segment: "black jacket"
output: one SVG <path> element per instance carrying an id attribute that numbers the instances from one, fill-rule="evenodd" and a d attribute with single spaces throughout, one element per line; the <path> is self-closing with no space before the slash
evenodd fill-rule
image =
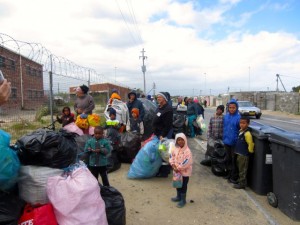
<path id="1" fill-rule="evenodd" d="M 166 137 L 171 129 L 172 129 L 173 123 L 173 111 L 172 107 L 168 104 L 165 104 L 165 105 L 160 108 L 160 107 L 157 108 L 156 113 L 153 119 L 152 124 L 153 131 L 155 135 L 159 137 L 159 136 Z"/>

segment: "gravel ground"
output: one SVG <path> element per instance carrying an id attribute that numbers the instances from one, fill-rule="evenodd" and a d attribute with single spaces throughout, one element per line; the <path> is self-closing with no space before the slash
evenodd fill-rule
<path id="1" fill-rule="evenodd" d="M 227 225 L 265 225 L 269 224 L 292 225 L 300 224 L 292 220 L 281 212 L 278 208 L 272 208 L 267 202 L 266 196 L 258 196 L 248 188 L 244 190 L 236 190 L 224 179 L 211 174 L 210 167 L 201 166 L 199 163 L 204 157 L 204 153 L 206 148 L 206 142 L 197 138 L 195 139 L 189 139 L 188 143 L 193 153 L 194 160 L 193 169 L 193 173 L 188 184 L 187 203 L 185 207 L 180 209 L 176 207 L 176 203 L 171 202 L 170 198 L 174 196 L 176 191 L 171 185 L 171 175 L 167 178 L 156 178 L 136 180 L 127 179 L 127 173 L 131 164 L 122 164 L 121 169 L 109 174 L 110 183 L 122 193 L 125 198 L 127 225 L 153 225 L 158 224 L 187 225 L 198 224 L 217 225 L 222 224 Z"/>

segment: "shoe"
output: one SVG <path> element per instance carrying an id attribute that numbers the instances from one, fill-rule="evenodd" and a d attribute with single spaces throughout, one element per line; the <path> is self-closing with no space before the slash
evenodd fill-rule
<path id="1" fill-rule="evenodd" d="M 170 201 L 177 202 L 181 201 L 181 195 L 179 191 L 177 189 L 177 196 L 170 199 L 172 200 Z"/>
<path id="2" fill-rule="evenodd" d="M 181 200 L 178 202 L 177 207 L 180 208 L 184 207 L 186 203 L 186 194 L 181 194 Z"/>
<path id="3" fill-rule="evenodd" d="M 233 188 L 238 189 L 245 189 L 245 185 L 243 185 L 239 183 L 238 184 L 234 184 L 233 187 Z"/>
<path id="4" fill-rule="evenodd" d="M 238 181 L 231 178 L 227 180 L 229 182 L 227 183 L 238 184 Z"/>

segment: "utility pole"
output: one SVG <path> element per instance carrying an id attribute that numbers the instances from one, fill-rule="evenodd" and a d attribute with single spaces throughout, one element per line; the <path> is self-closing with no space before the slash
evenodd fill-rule
<path id="1" fill-rule="evenodd" d="M 279 91 L 278 84 L 278 79 L 280 81 L 282 86 L 285 91 L 286 92 L 287 92 L 285 87 L 281 79 L 279 74 L 276 74 L 277 80 L 276 78 L 277 84 L 276 92 L 277 91 Z"/>
<path id="2" fill-rule="evenodd" d="M 145 59 L 147 59 L 147 56 L 144 55 L 145 51 L 144 52 L 144 47 L 141 52 L 142 52 L 142 56 L 138 57 L 143 59 L 142 60 L 143 63 L 141 68 L 142 68 L 143 75 L 144 87 L 144 92 L 146 95 L 146 82 L 145 77 L 146 67 L 144 63 Z"/>
<path id="3" fill-rule="evenodd" d="M 155 96 L 155 92 L 156 86 L 155 82 L 153 82 L 153 99 Z"/>

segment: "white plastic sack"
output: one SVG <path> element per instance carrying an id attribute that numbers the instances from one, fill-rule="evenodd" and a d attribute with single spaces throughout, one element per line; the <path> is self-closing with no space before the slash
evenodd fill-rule
<path id="1" fill-rule="evenodd" d="M 63 129 L 67 130 L 69 132 L 77 133 L 79 135 L 83 135 L 83 133 L 82 129 L 80 129 L 73 121 L 72 123 L 68 124 L 63 127 Z"/>
<path id="2" fill-rule="evenodd" d="M 70 173 L 67 177 L 59 176 L 49 178 L 47 184 L 47 192 L 49 199 L 53 206 L 55 214 L 58 224 L 63 225 L 108 225 L 105 209 L 105 204 L 100 194 L 100 188 L 96 179 L 86 167 L 79 167 Z"/>
<path id="3" fill-rule="evenodd" d="M 196 121 L 199 127 L 204 131 L 206 129 L 206 125 L 204 119 L 202 115 L 198 115 L 200 116 L 197 116 Z"/>
<path id="4" fill-rule="evenodd" d="M 111 105 L 107 105 L 105 109 L 104 114 L 106 119 L 109 119 L 109 113 L 108 108 L 111 107 L 115 109 L 116 111 L 116 118 L 120 123 L 121 124 L 127 124 L 127 122 L 129 118 L 129 111 L 127 106 L 126 103 L 122 102 L 122 101 L 117 99 L 113 99 L 112 103 Z"/>
<path id="5" fill-rule="evenodd" d="M 35 205 L 36 204 L 45 204 L 49 202 L 47 195 L 46 188 L 48 178 L 51 177 L 61 175 L 63 172 L 63 170 L 53 168 L 37 166 L 33 166 L 29 165 L 30 166 L 21 166 L 19 174 L 18 185 L 20 198 L 24 200 L 28 203 Z"/>
<path id="6" fill-rule="evenodd" d="M 158 149 L 161 157 L 165 162 L 169 162 L 170 154 L 171 149 L 174 144 L 175 146 L 175 140 L 173 139 L 162 139 L 160 142 L 159 147 Z"/>

